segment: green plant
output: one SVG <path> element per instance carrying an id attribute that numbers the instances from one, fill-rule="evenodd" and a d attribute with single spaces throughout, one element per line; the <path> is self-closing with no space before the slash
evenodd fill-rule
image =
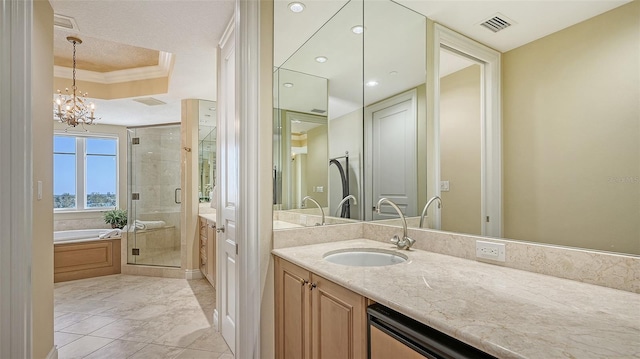
<path id="1" fill-rule="evenodd" d="M 116 209 L 105 212 L 104 216 L 104 220 L 106 224 L 111 224 L 112 228 L 117 228 L 122 229 L 127 223 L 127 210 Z"/>

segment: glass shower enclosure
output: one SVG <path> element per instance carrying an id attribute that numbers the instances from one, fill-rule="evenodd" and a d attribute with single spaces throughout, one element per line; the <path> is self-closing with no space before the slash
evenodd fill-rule
<path id="1" fill-rule="evenodd" d="M 180 148 L 181 144 L 180 124 L 128 128 L 128 206 L 129 210 L 127 232 L 127 263 L 131 264 L 176 267 L 181 267 L 181 152 Z"/>

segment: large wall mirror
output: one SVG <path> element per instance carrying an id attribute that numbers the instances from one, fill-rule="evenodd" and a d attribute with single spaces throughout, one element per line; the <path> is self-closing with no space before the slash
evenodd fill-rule
<path id="1" fill-rule="evenodd" d="M 302 215 L 278 218 L 299 225 L 319 225 L 320 219 L 306 220 L 314 204 L 300 199 L 310 195 L 325 212 L 327 224 L 340 222 L 331 219 L 396 221 L 397 215 L 390 207 L 382 207 L 379 215 L 374 209 L 378 199 L 385 196 L 397 203 L 415 229 L 424 206 L 436 195 L 427 213 L 424 228 L 640 255 L 640 118 L 637 56 L 638 19 L 614 18 L 633 2 L 600 16 L 609 16 L 616 25 L 606 37 L 600 37 L 599 22 L 591 19 L 542 39 L 500 54 L 499 135 L 487 138 L 486 93 L 487 62 L 454 47 L 434 43 L 432 48 L 439 61 L 439 74 L 432 74 L 434 63 L 427 63 L 427 18 L 411 9 L 411 2 L 353 1 L 309 2 L 302 13 L 292 13 L 284 1 L 275 1 L 274 76 L 274 219 L 284 212 Z M 494 188 L 486 170 L 486 156 L 494 156 L 496 147 L 499 156 L 488 159 L 501 171 Z M 428 91 L 426 73 L 438 77 L 437 95 Z M 437 120 L 429 120 L 428 99 L 437 99 Z M 338 205 L 349 194 L 358 201 L 350 200 L 348 216 Z M 343 179 L 333 159 L 340 163 L 349 179 L 346 191 Z M 311 145 L 310 138 L 327 137 L 324 146 Z M 308 135 L 315 130 L 323 136 Z M 628 56 L 629 47 L 637 51 Z"/>

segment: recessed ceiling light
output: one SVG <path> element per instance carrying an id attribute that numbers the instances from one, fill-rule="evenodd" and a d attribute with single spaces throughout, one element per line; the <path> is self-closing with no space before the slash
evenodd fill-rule
<path id="1" fill-rule="evenodd" d="M 373 80 L 369 81 L 365 84 L 365 85 L 369 87 L 373 87 L 378 85 L 378 82 Z"/>
<path id="2" fill-rule="evenodd" d="M 327 61 L 328 60 L 327 57 L 323 56 L 319 56 L 315 58 L 316 61 L 320 63 L 323 63 Z"/>
<path id="3" fill-rule="evenodd" d="M 351 31 L 355 34 L 361 34 L 363 33 L 365 29 L 364 26 L 360 25 L 356 25 L 351 28 Z"/>
<path id="4" fill-rule="evenodd" d="M 392 71 L 388 73 L 390 74 L 388 75 L 395 76 L 399 73 L 396 71 Z"/>
<path id="5" fill-rule="evenodd" d="M 290 88 L 294 86 L 292 83 L 287 83 L 289 82 L 283 84 L 283 86 L 287 88 Z"/>
<path id="6" fill-rule="evenodd" d="M 305 6 L 303 3 L 299 2 L 293 2 L 289 4 L 288 3 L 289 10 L 295 13 L 299 13 L 305 10 Z"/>

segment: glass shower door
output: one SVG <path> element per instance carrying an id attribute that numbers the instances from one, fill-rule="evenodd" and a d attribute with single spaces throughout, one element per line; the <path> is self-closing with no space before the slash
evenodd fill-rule
<path id="1" fill-rule="evenodd" d="M 181 178 L 180 147 L 181 141 L 179 124 L 131 128 L 127 131 L 129 136 L 128 166 L 129 209 L 128 232 L 128 246 L 127 263 L 134 264 L 174 267 L 180 267 L 181 263 Z"/>

